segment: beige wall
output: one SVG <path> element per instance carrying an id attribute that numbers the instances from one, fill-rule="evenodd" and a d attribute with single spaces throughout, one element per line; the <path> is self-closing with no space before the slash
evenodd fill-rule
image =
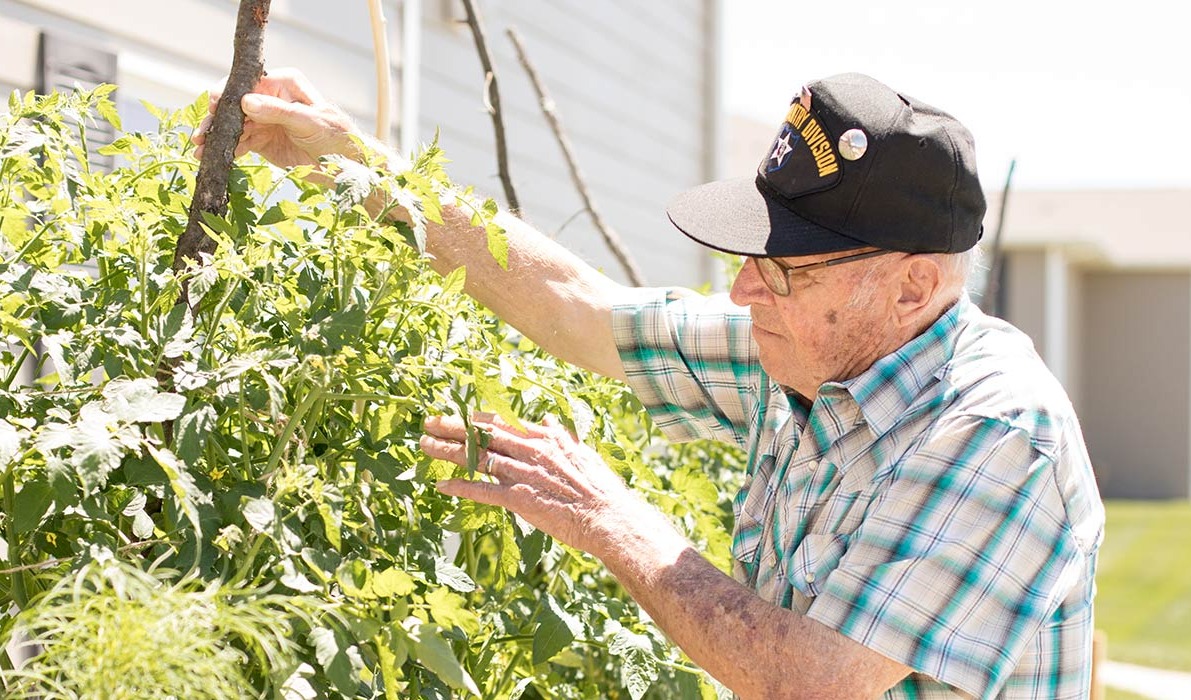
<path id="1" fill-rule="evenodd" d="M 1039 250 L 1007 251 L 1004 263 L 1004 277 L 1001 283 L 1005 301 L 1002 316 L 1032 338 L 1039 356 L 1046 357 L 1045 336 L 1046 284 L 1045 276 L 1046 272 L 1045 251 Z"/>
<path id="2" fill-rule="evenodd" d="M 1188 438 L 1191 416 L 1191 273 L 1142 271 L 1132 272 L 1094 271 L 1083 275 L 1082 331 L 1077 341 L 1082 355 L 1080 416 L 1103 495 L 1118 498 L 1167 498 L 1191 496 L 1191 446 Z"/>

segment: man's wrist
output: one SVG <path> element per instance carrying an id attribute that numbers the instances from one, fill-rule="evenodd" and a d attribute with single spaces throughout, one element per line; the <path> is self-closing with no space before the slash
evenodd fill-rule
<path id="1" fill-rule="evenodd" d="M 622 503 L 591 519 L 591 546 L 587 550 L 602 561 L 616 575 L 648 576 L 650 570 L 675 564 L 684 552 L 693 550 L 692 544 L 663 513 L 630 491 Z"/>

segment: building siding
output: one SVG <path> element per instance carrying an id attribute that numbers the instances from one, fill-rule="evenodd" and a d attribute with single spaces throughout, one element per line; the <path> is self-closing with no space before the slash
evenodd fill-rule
<path id="1" fill-rule="evenodd" d="M 1091 271 L 1083 279 L 1084 300 L 1079 343 L 1083 350 L 1081 402 L 1078 406 L 1089 449 L 1103 496 L 1113 498 L 1191 498 L 1191 446 L 1187 445 L 1191 421 L 1191 279 L 1189 273 Z"/>
<path id="2" fill-rule="evenodd" d="M 623 0 L 594 3 L 536 0 L 480 0 L 502 93 L 512 171 L 527 219 L 593 264 L 622 280 L 626 279 L 586 215 L 562 155 L 504 30 L 515 26 L 555 102 L 593 196 L 604 218 L 620 235 L 651 283 L 697 285 L 708 279 L 708 254 L 669 226 L 663 205 L 679 191 L 712 178 L 714 114 L 713 26 L 718 0 L 664 0 L 643 5 Z M 119 105 L 130 128 L 149 128 L 153 122 L 139 100 L 171 108 L 185 104 L 225 75 L 229 64 L 237 3 L 232 0 L 90 0 L 0 0 L 0 89 L 32 89 L 38 34 L 43 28 L 115 51 L 119 56 Z M 492 125 L 482 103 L 484 80 L 470 31 L 456 20 L 465 15 L 458 0 L 424 0 L 419 65 L 419 141 L 426 143 L 439 131 L 454 180 L 503 201 L 494 153 Z M 266 41 L 267 66 L 296 66 L 368 131 L 374 131 L 375 79 L 372 40 L 366 3 L 313 0 L 275 0 Z M 401 2 L 385 2 L 396 80 L 400 77 Z"/>
<path id="3" fill-rule="evenodd" d="M 585 3 L 572 0 L 555 1 L 482 2 L 488 44 L 498 79 L 506 127 L 511 174 L 526 218 L 582 257 L 620 280 L 627 280 L 585 213 L 560 149 L 541 111 L 531 84 L 504 30 L 515 26 L 557 110 L 592 195 L 605 221 L 619 233 L 650 284 L 699 284 L 707 280 L 707 253 L 675 230 L 664 215 L 664 204 L 680 191 L 712 178 L 707 166 L 714 141 L 708 137 L 707 92 L 708 11 L 715 3 L 679 0 L 640 5 L 627 2 Z M 422 140 L 429 140 L 438 128 L 454 180 L 476 184 L 478 190 L 503 202 L 503 190 L 497 174 L 491 120 L 483 108 L 483 74 L 470 31 L 460 21 L 464 11 L 429 2 L 424 17 L 422 64 Z"/>

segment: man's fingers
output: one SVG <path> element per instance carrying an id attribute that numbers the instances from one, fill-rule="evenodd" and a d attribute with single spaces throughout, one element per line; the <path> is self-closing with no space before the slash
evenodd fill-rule
<path id="1" fill-rule="evenodd" d="M 309 124 L 311 117 L 309 106 L 304 104 L 288 101 L 272 96 L 254 93 L 249 93 L 242 98 L 241 105 L 244 113 L 251 119 L 260 124 L 279 125 L 286 129 Z"/>
<path id="2" fill-rule="evenodd" d="M 484 445 L 490 449 L 526 463 L 537 464 L 541 462 L 541 444 L 533 433 L 518 432 L 510 426 L 502 422 L 481 423 L 473 420 L 473 427 L 487 433 L 489 437 Z M 462 419 L 455 417 L 431 417 L 426 420 L 425 427 L 427 434 L 440 439 L 462 445 L 467 443 L 467 429 Z M 527 431 L 531 429 L 527 424 Z"/>
<path id="3" fill-rule="evenodd" d="M 257 151 L 268 141 L 268 135 L 257 132 L 242 136 L 235 151 L 235 157 L 238 158 L 250 152 Z"/>
<path id="4" fill-rule="evenodd" d="M 489 482 L 458 479 L 444 480 L 437 483 L 436 488 L 445 495 L 468 499 L 476 502 L 508 508 L 510 503 L 508 487 Z"/>
<path id="5" fill-rule="evenodd" d="M 191 137 L 192 142 L 197 145 L 201 146 L 206 141 L 207 132 L 210 128 L 213 121 L 213 116 L 209 115 L 204 118 L 200 124 L 195 130 Z"/>

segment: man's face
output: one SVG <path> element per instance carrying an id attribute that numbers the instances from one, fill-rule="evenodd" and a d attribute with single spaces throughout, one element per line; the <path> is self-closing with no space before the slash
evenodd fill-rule
<path id="1" fill-rule="evenodd" d="M 775 294 L 766 286 L 753 259 L 747 259 L 732 287 L 731 298 L 736 304 L 749 307 L 753 322 L 752 332 L 759 349 L 761 365 L 775 380 L 813 401 L 822 383 L 848 379 L 861 373 L 885 353 L 896 294 L 890 283 L 888 257 L 880 257 L 802 272 L 789 273 L 790 294 L 783 297 Z M 840 253 L 778 259 L 787 267 L 803 265 L 844 256 Z"/>

